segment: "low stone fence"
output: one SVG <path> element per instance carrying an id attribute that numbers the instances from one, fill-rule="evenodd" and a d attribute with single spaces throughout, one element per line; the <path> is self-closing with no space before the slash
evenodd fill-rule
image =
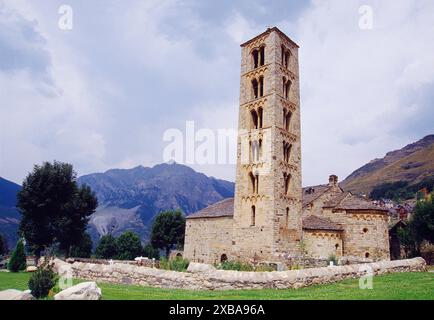
<path id="1" fill-rule="evenodd" d="M 123 264 L 138 265 L 147 267 L 151 268 L 155 267 L 159 268 L 159 262 L 160 261 L 147 258 L 145 258 L 141 257 L 140 259 L 136 260 L 109 260 L 105 259 L 87 258 L 67 258 L 66 261 L 67 262 L 71 264 L 77 262 L 95 264 L 103 264 L 108 265 L 112 263 Z"/>
<path id="2" fill-rule="evenodd" d="M 53 260 L 55 269 L 60 275 L 89 280 L 114 283 L 128 284 L 164 288 L 172 288 L 198 290 L 260 289 L 267 288 L 285 289 L 290 288 L 298 288 L 316 284 L 331 283 L 351 278 L 359 278 L 369 273 L 376 275 L 399 272 L 415 272 L 426 271 L 426 264 L 423 258 L 415 258 L 406 260 L 384 261 L 366 264 L 327 267 L 298 270 L 266 272 L 246 272 L 219 270 L 209 265 L 191 263 L 187 272 L 170 271 L 127 264 L 115 263 L 107 265 L 76 262 L 71 264 L 58 259 Z"/>

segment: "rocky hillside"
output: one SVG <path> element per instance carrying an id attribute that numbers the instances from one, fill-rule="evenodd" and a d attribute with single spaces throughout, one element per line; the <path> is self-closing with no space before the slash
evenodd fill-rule
<path id="1" fill-rule="evenodd" d="M 0 177 L 0 234 L 4 235 L 7 239 L 9 248 L 13 248 L 13 247 L 18 239 L 17 231 L 19 222 L 20 215 L 16 207 L 16 193 L 20 190 L 20 186 L 12 182 L 7 180 Z"/>
<path id="2" fill-rule="evenodd" d="M 420 182 L 425 178 L 434 176 L 434 135 L 430 135 L 414 143 L 408 145 L 401 149 L 387 153 L 385 157 L 373 160 L 355 171 L 346 178 L 341 184 L 343 188 L 354 193 L 369 194 L 374 187 L 387 183 L 401 181 L 405 181 L 412 185 Z"/>
<path id="3" fill-rule="evenodd" d="M 162 211 L 174 209 L 180 209 L 187 215 L 225 198 L 232 197 L 234 193 L 234 183 L 213 178 L 197 172 L 186 166 L 178 164 L 160 164 L 149 169 L 141 166 L 131 169 L 114 169 L 103 173 L 99 173 L 83 176 L 78 179 L 79 183 L 88 185 L 95 191 L 100 204 L 96 212 L 92 217 L 90 223 L 90 232 L 94 241 L 102 235 L 110 231 L 117 235 L 127 230 L 131 230 L 138 233 L 144 241 L 149 238 L 150 226 L 156 214 Z"/>

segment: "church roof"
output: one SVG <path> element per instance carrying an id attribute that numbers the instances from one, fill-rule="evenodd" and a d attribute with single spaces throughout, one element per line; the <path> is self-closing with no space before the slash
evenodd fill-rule
<path id="1" fill-rule="evenodd" d="M 330 189 L 330 185 L 318 185 L 316 186 L 312 186 L 303 188 L 302 193 L 302 203 L 303 207 L 304 207 L 308 205 L 318 198 Z"/>
<path id="2" fill-rule="evenodd" d="M 299 48 L 299 46 L 283 32 L 278 28 L 276 27 L 271 27 L 273 28 L 268 28 L 266 31 L 240 45 L 243 47 L 252 42 L 263 36 L 272 32 L 275 31 L 293 45 L 298 48 Z"/>
<path id="3" fill-rule="evenodd" d="M 339 231 L 343 231 L 342 227 L 334 223 L 329 220 L 315 216 L 308 216 L 307 218 L 303 219 L 303 229 L 312 230 L 320 230 Z"/>
<path id="4" fill-rule="evenodd" d="M 188 216 L 187 215 L 187 219 L 204 218 L 230 217 L 232 217 L 234 212 L 234 198 L 228 198 L 207 207 L 199 211 Z"/>
<path id="5" fill-rule="evenodd" d="M 329 201 L 324 204 L 323 208 L 332 208 L 338 210 L 369 210 L 382 211 L 386 212 L 389 210 L 382 208 L 363 198 L 352 194 L 349 192 L 345 192 L 333 198 Z"/>

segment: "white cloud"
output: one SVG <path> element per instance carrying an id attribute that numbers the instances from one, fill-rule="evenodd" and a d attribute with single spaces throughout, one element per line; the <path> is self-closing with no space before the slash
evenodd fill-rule
<path id="1" fill-rule="evenodd" d="M 302 137 L 303 149 L 303 179 L 305 184 L 324 183 L 329 173 L 337 173 L 343 178 L 357 168 L 373 158 L 382 156 L 393 148 L 398 148 L 433 131 L 434 127 L 417 128 L 417 123 L 412 123 L 413 130 L 396 134 L 396 130 L 410 121 L 417 121 L 416 115 L 425 107 L 417 102 L 417 93 L 424 89 L 423 85 L 430 84 L 432 89 L 434 77 L 434 60 L 432 56 L 434 49 L 434 42 L 428 40 L 434 38 L 434 3 L 430 1 L 371 1 L 374 14 L 374 30 L 362 30 L 358 28 L 358 7 L 366 3 L 362 1 L 331 1 L 314 1 L 295 24 L 282 23 L 283 27 L 296 28 L 294 33 L 300 47 L 302 113 L 303 133 Z M 411 93 L 415 95 L 410 100 L 403 104 L 403 97 Z"/>
<path id="2" fill-rule="evenodd" d="M 30 57 L 24 57 L 19 68 L 15 70 L 0 71 L 0 82 L 2 105 L 0 109 L 0 117 L 2 125 L 1 136 L 1 150 L 0 175 L 20 183 L 26 173 L 31 170 L 34 164 L 47 160 L 57 160 L 66 161 L 94 170 L 104 165 L 105 142 L 103 135 L 99 132 L 101 124 L 100 100 L 93 96 L 86 78 L 73 61 L 74 50 L 47 33 L 34 21 L 38 21 L 38 10 L 32 11 L 34 16 L 29 20 L 29 10 L 19 2 L 15 4 L 6 4 L 6 10 L 2 10 L 2 15 L 14 14 L 15 19 L 1 19 L 4 24 L 10 23 L 14 26 L 25 25 L 21 29 L 25 34 L 26 38 L 2 39 L 5 46 L 25 46 L 19 42 L 37 39 L 24 45 L 41 54 L 47 52 L 49 57 L 45 62 L 44 68 L 34 68 Z M 34 76 L 35 72 L 43 73 L 43 77 Z M 43 81 L 46 77 L 51 81 Z"/>
<path id="3" fill-rule="evenodd" d="M 240 43 L 265 29 L 264 20 L 282 16 L 275 8 L 287 8 L 286 2 L 272 7 L 258 4 L 237 5 L 220 13 L 207 11 L 207 16 L 197 8 L 205 6 L 202 2 L 173 0 L 128 1 L 128 5 L 108 0 L 103 5 L 79 1 L 72 3 L 76 19 L 73 32 L 60 32 L 57 27 L 59 1 L 0 0 L 1 4 L 17 13 L 40 40 L 26 43 L 18 36 L 0 38 L 21 52 L 32 52 L 31 56 L 20 60 L 23 64 L 11 71 L 0 70 L 1 97 L 0 122 L 9 129 L 1 131 L 0 175 L 19 182 L 34 163 L 55 159 L 72 162 L 81 174 L 113 168 L 155 164 L 161 161 L 163 148 L 162 133 L 168 128 L 183 128 L 186 120 L 195 120 L 198 127 L 221 128 L 236 128 L 238 116 Z M 311 2 L 296 19 L 289 19 L 275 23 L 300 45 L 302 116 L 303 184 L 323 183 L 332 172 L 343 178 L 364 163 L 433 131 L 426 118 L 434 118 L 431 97 L 434 75 L 434 43 L 433 2 L 429 0 L 413 1 L 371 1 L 374 11 L 374 30 L 364 32 L 358 28 L 358 9 L 365 1 L 320 0 Z M 236 173 L 232 167 L 218 165 L 196 168 L 214 176 L 233 179 Z M 18 22 L 1 19 L 0 23 L 6 23 L 19 35 Z M 256 17 L 250 14 L 260 8 Z"/>

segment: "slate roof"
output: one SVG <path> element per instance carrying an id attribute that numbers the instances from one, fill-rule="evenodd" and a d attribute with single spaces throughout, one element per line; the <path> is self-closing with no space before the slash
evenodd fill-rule
<path id="1" fill-rule="evenodd" d="M 307 218 L 303 219 L 303 229 L 312 230 L 319 230 L 338 231 L 343 231 L 342 227 L 334 223 L 329 220 L 315 216 L 308 216 Z"/>
<path id="2" fill-rule="evenodd" d="M 188 216 L 187 215 L 187 219 L 204 218 L 209 218 L 228 217 L 232 217 L 234 212 L 234 198 L 228 198 L 207 207 L 199 211 Z"/>
<path id="3" fill-rule="evenodd" d="M 324 204 L 323 208 L 332 208 L 338 210 L 374 210 L 379 211 L 388 212 L 388 209 L 382 208 L 363 198 L 352 194 L 349 192 L 344 193 L 339 195 L 335 197 L 329 201 Z"/>
<path id="4" fill-rule="evenodd" d="M 302 191 L 302 201 L 303 207 L 305 207 L 318 198 L 330 189 L 330 186 L 326 185 L 318 185 L 316 186 L 312 186 L 303 188 Z"/>
<path id="5" fill-rule="evenodd" d="M 283 37 L 289 42 L 298 48 L 300 47 L 291 39 L 277 27 L 271 27 L 273 28 L 269 28 L 264 32 L 242 44 L 241 43 L 241 47 L 243 47 L 252 42 L 255 41 L 261 37 L 272 32 L 272 31 L 276 31 L 278 33 Z"/>

